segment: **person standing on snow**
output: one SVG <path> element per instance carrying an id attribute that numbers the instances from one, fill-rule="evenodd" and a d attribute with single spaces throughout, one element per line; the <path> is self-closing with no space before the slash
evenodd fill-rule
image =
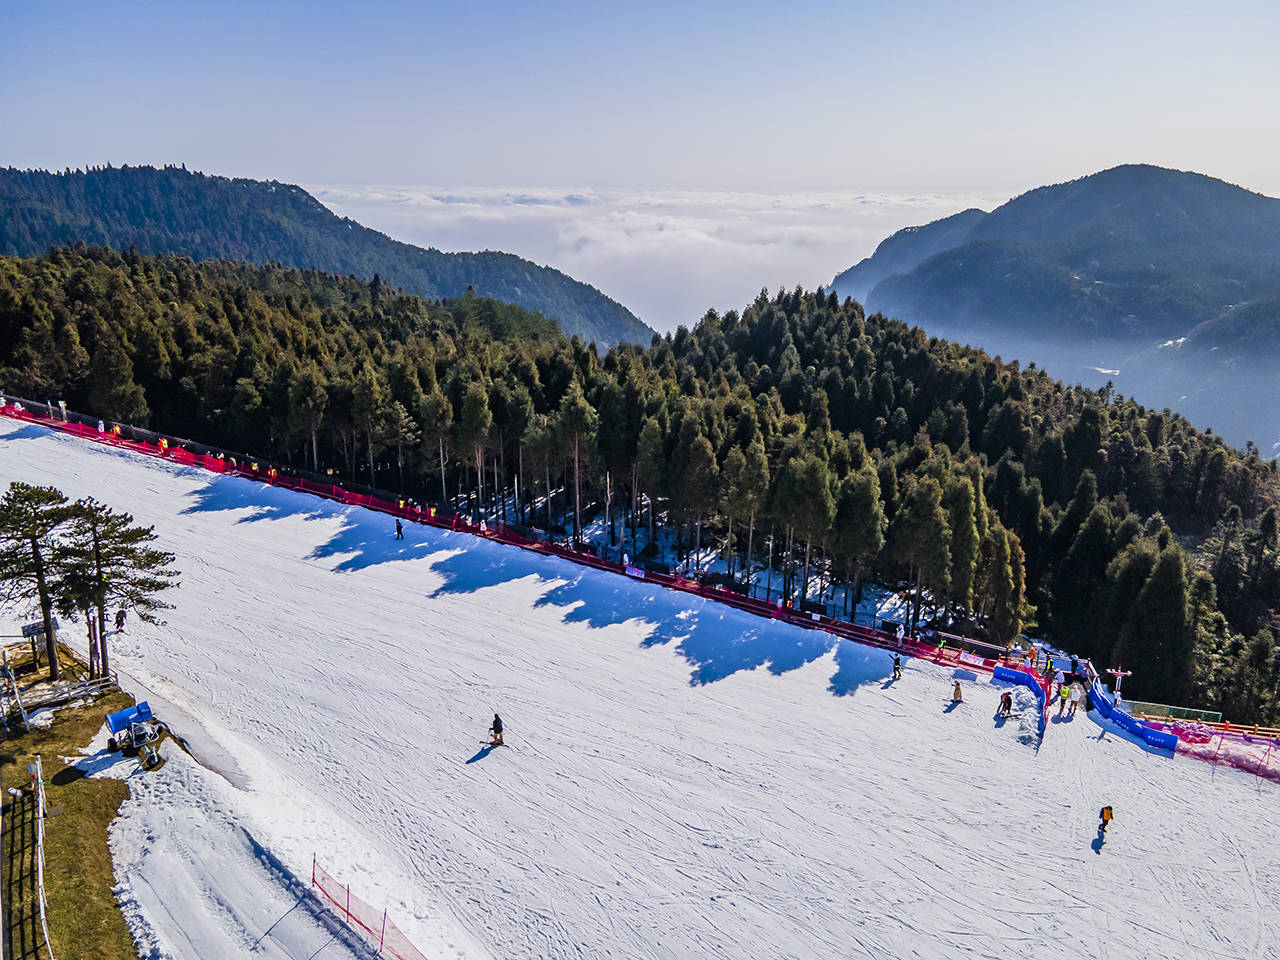
<path id="1" fill-rule="evenodd" d="M 963 702 L 961 686 L 959 680 L 955 680 L 954 685 L 952 699 L 953 704 Z"/>
<path id="2" fill-rule="evenodd" d="M 1100 817 L 1099 834 L 1105 834 L 1106 830 L 1113 818 L 1112 806 L 1103 806 L 1100 811 Z"/>
<path id="3" fill-rule="evenodd" d="M 1012 692 L 1006 691 L 1001 696 L 998 712 L 1000 716 L 1006 718 L 1010 716 L 1013 704 Z"/>
<path id="4" fill-rule="evenodd" d="M 403 540 L 404 538 L 402 523 L 400 519 L 396 517 L 395 523 L 396 531 L 395 540 Z"/>
<path id="5" fill-rule="evenodd" d="M 116 632 L 123 632 L 125 627 L 126 617 L 126 609 L 122 608 L 117 611 L 115 619 Z"/>
<path id="6" fill-rule="evenodd" d="M 1058 690 L 1058 698 L 1060 704 L 1058 714 L 1059 718 L 1063 715 L 1068 703 L 1069 693 L 1068 687 L 1063 683 Z"/>
<path id="7" fill-rule="evenodd" d="M 1073 717 L 1078 707 L 1082 692 L 1081 687 L 1077 684 L 1072 684 L 1070 688 L 1070 703 L 1068 715 Z"/>
<path id="8" fill-rule="evenodd" d="M 901 679 L 901 659 L 899 654 L 895 653 L 892 655 L 893 671 L 893 679 L 896 680 Z"/>
<path id="9" fill-rule="evenodd" d="M 503 725 L 499 715 L 495 712 L 490 730 L 493 736 L 492 744 L 496 745 L 503 745 Z"/>

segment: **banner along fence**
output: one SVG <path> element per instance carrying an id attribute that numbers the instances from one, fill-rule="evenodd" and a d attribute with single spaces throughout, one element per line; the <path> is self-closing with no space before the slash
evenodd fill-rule
<path id="1" fill-rule="evenodd" d="M 324 899 L 347 924 L 362 931 L 377 949 L 379 954 L 401 960 L 427 960 L 424 954 L 419 951 L 389 917 L 385 908 L 380 909 L 369 904 L 351 892 L 350 886 L 342 884 L 320 867 L 313 855 L 312 886 L 319 890 Z"/>

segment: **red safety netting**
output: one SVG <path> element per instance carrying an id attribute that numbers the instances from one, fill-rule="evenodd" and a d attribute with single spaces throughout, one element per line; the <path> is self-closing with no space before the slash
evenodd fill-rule
<path id="1" fill-rule="evenodd" d="M 353 894 L 348 885 L 343 885 L 321 868 L 313 857 L 312 885 L 337 914 L 350 926 L 362 931 L 381 954 L 401 960 L 427 960 L 424 954 L 418 950 L 388 916 L 386 910 L 374 907 Z"/>

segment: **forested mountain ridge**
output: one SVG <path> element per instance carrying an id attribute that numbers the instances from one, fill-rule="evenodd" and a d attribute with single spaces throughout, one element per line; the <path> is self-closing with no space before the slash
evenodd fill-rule
<path id="1" fill-rule="evenodd" d="M 1110 379 L 1125 392 L 1177 410 L 1241 445 L 1251 441 L 1280 452 L 1280 379 L 1275 376 L 1280 347 L 1280 201 L 1209 177 L 1144 165 L 1129 165 L 1025 193 L 987 214 L 972 211 L 892 235 L 870 257 L 836 278 L 836 291 L 862 298 L 869 308 L 924 326 L 933 334 L 979 345 L 991 352 L 1045 365 L 1057 376 L 1098 386 Z"/>
<path id="2" fill-rule="evenodd" d="M 230 259 L 316 269 L 370 280 L 377 274 L 387 283 L 428 298 L 461 296 L 470 286 L 479 294 L 519 305 L 558 321 L 566 333 L 606 346 L 621 342 L 648 343 L 654 332 L 614 299 L 558 271 L 503 252 L 447 253 L 403 243 L 335 214 L 300 187 L 281 183 L 208 176 L 178 167 L 105 167 L 82 171 L 50 172 L 0 169 L 0 254 L 36 256 L 55 246 L 80 242 L 155 254 L 181 254 L 197 260 Z"/>
<path id="3" fill-rule="evenodd" d="M 578 529 L 611 498 L 630 525 L 628 549 L 636 556 L 654 525 L 678 532 L 686 549 L 717 542 L 735 565 L 768 566 L 796 603 L 820 594 L 832 580 L 901 582 L 943 602 L 937 621 L 1008 643 L 1025 627 L 1106 666 L 1119 661 L 1136 671 L 1125 687 L 1134 696 L 1222 708 L 1232 720 L 1274 719 L 1280 707 L 1278 492 L 1276 463 L 1234 450 L 1175 414 L 1150 410 L 1109 390 L 1085 390 L 921 332 L 820 291 L 765 293 L 740 313 L 713 314 L 646 347 L 621 346 L 601 357 L 588 345 L 544 329 L 544 320 L 471 296 L 436 305 L 372 284 L 305 271 L 65 248 L 36 259 L 0 258 L 0 379 L 11 392 L 58 399 L 108 418 L 149 423 L 165 431 L 351 477 L 550 529 Z"/>
<path id="4" fill-rule="evenodd" d="M 960 326 L 975 334 L 1004 327 L 1056 336 L 1135 336 L 1158 340 L 1181 336 L 1197 323 L 1212 318 L 1231 305 L 1280 293 L 1280 201 L 1203 175 L 1144 165 L 1125 165 L 1066 183 L 1034 189 L 981 216 L 977 210 L 897 233 L 881 244 L 874 255 L 838 277 L 832 286 L 841 294 L 862 295 L 869 307 L 950 333 Z"/>

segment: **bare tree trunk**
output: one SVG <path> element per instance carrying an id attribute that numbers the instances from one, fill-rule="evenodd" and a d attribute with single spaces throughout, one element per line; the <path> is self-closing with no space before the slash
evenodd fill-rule
<path id="1" fill-rule="evenodd" d="M 448 503 L 445 468 L 446 464 L 446 459 L 443 435 L 439 439 L 440 470 L 441 488 L 441 508 L 447 507 Z"/>
<path id="2" fill-rule="evenodd" d="M 574 542 L 575 546 L 579 545 L 581 538 L 580 493 L 580 440 L 575 436 L 573 448 L 574 474 Z"/>
<path id="3" fill-rule="evenodd" d="M 551 539 L 552 514 L 551 501 L 552 497 L 550 475 L 549 463 L 545 467 L 546 505 L 546 523 L 548 538 Z"/>
<path id="4" fill-rule="evenodd" d="M 700 554 L 701 544 L 702 517 L 700 513 L 695 522 L 696 537 L 695 542 L 695 573 L 700 574 L 700 566 L 701 556 Z"/>
<path id="5" fill-rule="evenodd" d="M 518 478 L 517 505 L 519 520 L 520 524 L 525 525 L 527 522 L 524 499 L 522 495 L 526 489 L 523 467 L 523 443 L 519 442 L 517 447 L 518 453 Z"/>
<path id="6" fill-rule="evenodd" d="M 605 478 L 606 484 L 605 488 L 606 504 L 607 533 L 605 547 L 605 558 L 607 559 L 609 549 L 612 545 L 614 538 L 614 533 L 613 516 L 611 511 L 612 501 L 611 474 L 607 470 Z"/>
<path id="7" fill-rule="evenodd" d="M 753 508 L 751 512 L 747 545 L 747 551 L 745 560 L 746 582 L 749 595 L 752 576 L 752 564 L 753 560 L 752 549 L 752 543 L 754 524 L 754 516 L 755 512 Z"/>
<path id="8" fill-rule="evenodd" d="M 806 545 L 804 567 L 802 579 L 801 600 L 802 602 L 807 599 L 807 592 L 810 566 L 811 544 L 811 540 L 806 537 Z"/>
<path id="9" fill-rule="evenodd" d="M 374 459 L 372 425 L 371 420 L 367 426 L 367 442 L 369 462 L 370 478 L 369 482 L 371 487 L 375 486 L 374 469 Z"/>
<path id="10" fill-rule="evenodd" d="M 774 540 L 774 529 L 771 523 L 770 534 L 768 540 L 767 574 L 766 595 L 766 600 L 768 600 L 771 591 L 772 567 Z"/>
<path id="11" fill-rule="evenodd" d="M 313 470 L 317 473 L 319 472 L 318 463 L 318 446 L 316 425 L 313 421 L 310 432 L 313 462 Z"/>

